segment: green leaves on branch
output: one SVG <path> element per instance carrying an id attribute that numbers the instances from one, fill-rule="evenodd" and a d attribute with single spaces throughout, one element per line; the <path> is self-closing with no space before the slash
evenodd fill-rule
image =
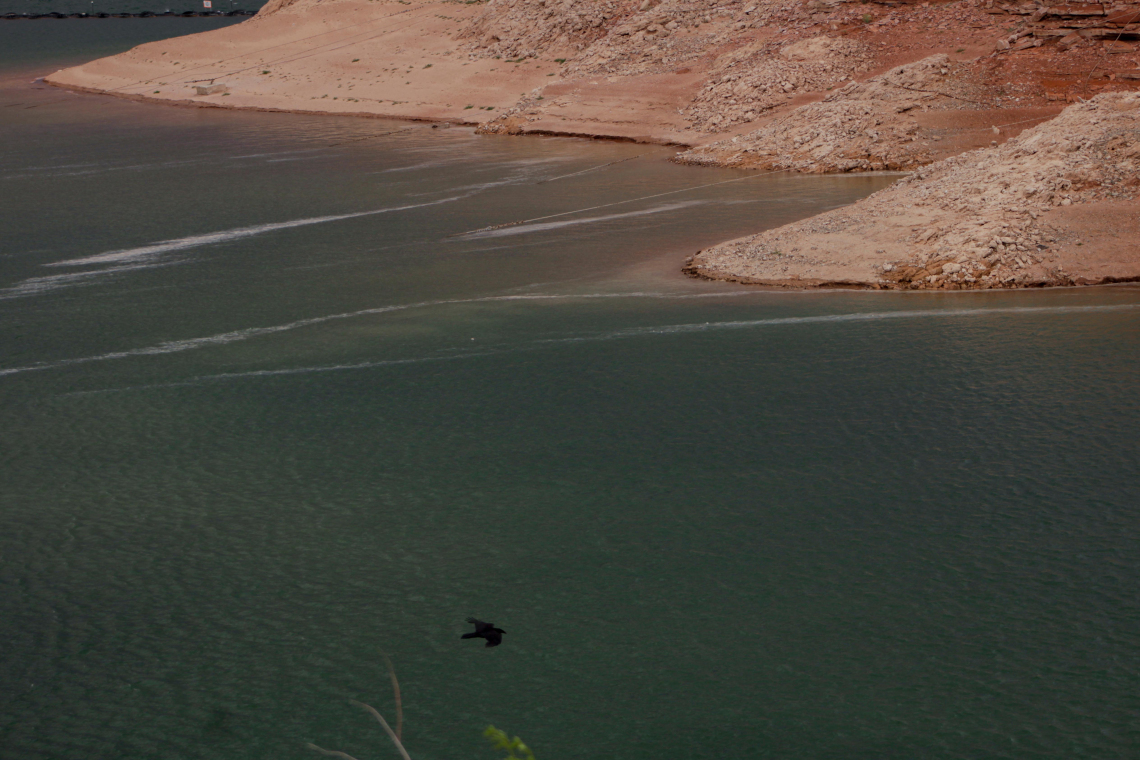
<path id="1" fill-rule="evenodd" d="M 508 756 L 503 760 L 536 760 L 534 754 L 526 744 L 517 736 L 511 738 L 504 732 L 489 724 L 483 732 L 483 736 L 490 740 L 496 749 L 508 752 Z"/>

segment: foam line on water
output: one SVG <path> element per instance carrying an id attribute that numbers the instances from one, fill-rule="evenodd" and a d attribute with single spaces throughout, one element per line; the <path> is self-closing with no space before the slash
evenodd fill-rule
<path id="1" fill-rule="evenodd" d="M 679 334 L 728 329 L 737 329 L 807 324 L 848 323 L 936 317 L 955 318 L 997 314 L 1115 312 L 1140 308 L 1140 304 L 1057 307 L 1021 307 L 857 313 L 687 324 L 627 329 L 585 336 L 532 341 L 517 347 L 458 353 L 451 355 L 289 368 L 274 370 L 259 370 L 201 376 L 182 382 L 65 394 L 72 395 L 190 386 L 207 382 L 354 370 L 485 357 L 533 351 L 559 344 L 596 342 L 645 336 Z"/>
<path id="2" fill-rule="evenodd" d="M 534 166 L 550 164 L 567 163 L 576 159 L 570 156 L 555 156 L 548 157 L 521 159 L 513 159 L 503 162 L 503 165 Z"/>
<path id="3" fill-rule="evenodd" d="M 20 170 L 27 173 L 44 172 L 51 172 L 69 169 L 86 169 L 101 166 L 96 162 L 90 162 L 88 163 L 48 165 L 44 166 L 34 166 L 20 167 Z"/>
<path id="4" fill-rule="evenodd" d="M 467 159 L 460 157 L 454 157 L 440 160 L 422 162 L 406 166 L 383 169 L 370 172 L 372 174 L 385 174 L 400 173 L 424 169 L 435 168 L 453 165 L 461 162 Z"/>
<path id="5" fill-rule="evenodd" d="M 313 149 L 293 150 L 239 155 L 227 157 L 214 157 L 206 159 L 187 159 L 175 161 L 137 164 L 119 164 L 97 163 L 75 164 L 35 167 L 14 167 L 11 173 L 0 176 L 0 180 L 86 176 L 108 172 L 121 171 L 150 170 L 155 169 L 162 170 L 182 166 L 188 166 L 214 163 L 224 168 L 227 162 L 305 153 L 313 153 L 325 150 L 324 148 Z"/>
<path id="6" fill-rule="evenodd" d="M 61 368 L 69 366 L 140 356 L 163 355 L 212 346 L 217 346 L 330 322 L 378 314 L 439 306 L 499 302 L 568 300 L 614 298 L 682 298 L 701 297 L 707 294 L 686 294 L 678 295 L 648 292 L 621 292 L 586 294 L 516 294 L 463 299 L 437 300 L 387 306 L 309 318 L 271 326 L 247 328 L 214 335 L 161 343 L 153 346 L 11 368 L 0 369 L 0 376 Z M 725 295 L 757 293 L 761 291 L 735 291 Z M 98 272 L 81 274 L 97 274 L 113 270 L 102 270 Z"/>
<path id="7" fill-rule="evenodd" d="M 25 372 L 60 368 L 73 365 L 112 360 L 137 356 L 149 356 L 176 353 L 211 346 L 223 345 L 234 342 L 295 329 L 334 320 L 411 308 L 411 306 L 394 306 L 312 318 L 274 326 L 243 329 L 215 335 L 176 341 L 169 341 L 152 346 L 40 364 L 6 369 L 0 369 L 0 376 Z"/>
<path id="8" fill-rule="evenodd" d="M 489 189 L 502 186 L 518 185 L 527 182 L 529 178 L 525 176 L 514 176 L 504 179 L 460 186 L 453 189 L 453 191 L 476 190 L 480 190 Z"/>
<path id="9" fill-rule="evenodd" d="M 166 253 L 236 240 L 281 230 L 437 205 L 458 200 L 466 196 L 455 196 L 434 201 L 344 214 L 315 217 L 231 229 L 163 241 L 140 247 L 111 251 L 95 255 L 49 263 L 45 266 L 77 266 L 95 264 L 115 263 L 148 258 Z"/>
<path id="10" fill-rule="evenodd" d="M 154 264 L 137 263 L 97 270 L 29 278 L 18 283 L 8 288 L 0 289 L 0 300 L 5 300 L 42 294 L 49 291 L 61 288 L 87 284 L 96 278 L 135 270 L 152 268 L 160 265 Z"/>
<path id="11" fill-rule="evenodd" d="M 359 369 L 368 369 L 393 366 L 452 361 L 497 355 L 508 351 L 482 350 L 484 351 L 458 353 L 444 356 L 419 357 L 311 367 L 288 368 L 276 370 L 259 370 L 235 373 L 225 373 L 195 377 L 185 381 L 84 391 L 76 391 L 60 394 L 61 397 L 86 396 L 144 390 L 163 389 L 196 386 L 207 382 L 258 377 L 284 376 Z"/>
<path id="12" fill-rule="evenodd" d="M 931 318 L 946 319 L 1004 314 L 1019 315 L 1121 312 L 1140 309 L 1140 303 L 1093 306 L 998 307 L 949 310 L 920 310 L 854 313 L 683 324 L 633 328 L 575 337 L 537 340 L 515 350 L 525 350 L 546 345 L 605 341 L 651 335 L 664 335 L 724 330 L 810 324 L 869 322 L 886 320 Z M 443 305 L 495 302 L 645 297 L 670 299 L 692 297 L 658 293 L 615 293 L 610 294 L 558 295 L 513 295 L 423 302 L 390 306 L 311 318 L 275 326 L 239 330 L 207 337 L 165 342 L 154 346 L 0 370 L 0 376 L 61 368 L 74 365 L 140 356 L 161 355 L 220 345 L 341 319 Z M 309 371 L 329 371 L 323 367 L 266 371 L 281 374 Z M 361 368 L 375 363 L 358 365 L 335 365 L 329 369 Z M 259 373 L 239 373 L 226 377 L 238 377 Z M 764 291 L 736 291 L 740 294 Z"/>
<path id="13" fill-rule="evenodd" d="M 1004 314 L 1019 315 L 1112 312 L 1140 309 L 1140 303 L 1096 306 L 995 307 L 947 310 L 909 310 L 886 312 L 873 312 L 774 318 L 685 324 L 632 328 L 587 336 L 553 339 L 542 341 L 549 344 L 560 343 L 587 342 L 628 338 L 650 335 L 665 335 L 724 330 L 744 329 L 794 325 L 867 322 L 901 319 L 958 318 Z"/>
<path id="14" fill-rule="evenodd" d="M 128 171 L 154 169 L 166 169 L 203 163 L 201 159 L 191 159 L 170 162 L 141 164 L 93 164 L 88 168 L 77 168 L 71 171 L 60 171 L 37 173 L 25 172 L 5 175 L 0 178 L 5 180 L 31 178 L 44 178 L 77 177 L 116 171 Z"/>
<path id="15" fill-rule="evenodd" d="M 308 153 L 323 152 L 326 148 L 312 148 L 310 149 L 303 149 L 269 152 L 265 152 L 250 154 L 243 154 L 227 157 L 224 160 L 228 161 L 267 157 Z"/>
<path id="16" fill-rule="evenodd" d="M 465 240 L 500 237 L 543 231 L 578 225 L 661 213 L 691 206 L 703 204 L 705 201 L 688 201 L 668 204 L 638 211 L 612 214 L 551 222 L 545 222 L 512 226 L 500 229 L 472 233 L 460 236 L 456 239 Z"/>

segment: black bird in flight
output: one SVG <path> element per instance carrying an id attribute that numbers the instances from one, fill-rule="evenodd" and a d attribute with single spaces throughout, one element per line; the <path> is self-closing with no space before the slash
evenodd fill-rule
<path id="1" fill-rule="evenodd" d="M 507 632 L 496 627 L 491 623 L 481 621 L 474 618 L 468 618 L 467 621 L 475 626 L 475 631 L 461 635 L 461 639 L 482 638 L 486 639 L 486 647 L 494 647 L 502 644 L 502 636 Z"/>

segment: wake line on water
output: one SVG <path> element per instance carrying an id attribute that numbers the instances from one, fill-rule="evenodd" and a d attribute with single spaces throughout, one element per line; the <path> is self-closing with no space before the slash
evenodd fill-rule
<path id="1" fill-rule="evenodd" d="M 293 220 L 232 229 L 164 241 L 140 247 L 112 251 L 85 257 L 50 263 L 45 266 L 75 266 L 130 261 L 155 255 L 250 237 L 274 231 L 393 212 L 437 205 L 459 200 L 467 196 L 454 196 L 448 198 L 422 203 L 366 211 Z"/>
<path id="2" fill-rule="evenodd" d="M 553 222 L 509 226 L 505 228 L 474 232 L 458 236 L 453 240 L 468 240 L 509 236 L 610 220 L 650 215 L 702 204 L 705 201 L 690 201 L 662 205 L 644 210 Z"/>
<path id="3" fill-rule="evenodd" d="M 648 335 L 662 335 L 789 325 L 893 320 L 894 319 L 956 318 L 1002 314 L 1014 314 L 1021 315 L 1039 313 L 1059 314 L 1066 313 L 1110 312 L 1140 309 L 1140 303 L 1097 306 L 1015 307 L 999 307 L 951 310 L 917 310 L 890 312 L 875 312 L 760 319 L 631 328 L 598 335 L 547 340 L 542 342 L 555 343 L 590 342 Z"/>
<path id="4" fill-rule="evenodd" d="M 27 178 L 61 177 L 68 176 L 82 176 L 107 172 L 149 169 L 168 169 L 173 167 L 200 164 L 217 163 L 218 157 L 196 159 L 138 164 L 122 164 L 94 163 L 17 167 L 12 167 L 13 173 L 0 176 L 0 180 Z M 326 148 L 305 149 L 257 153 L 220 157 L 226 161 L 231 161 L 322 151 Z"/>
<path id="5" fill-rule="evenodd" d="M 873 321 L 896 319 L 936 317 L 951 318 L 1010 313 L 1063 313 L 1114 312 L 1140 308 L 1140 303 L 1107 306 L 1039 307 L 1004 307 L 946 311 L 936 310 L 862 313 L 762 319 L 638 328 L 632 328 L 587 336 L 540 340 L 514 347 L 497 349 L 485 349 L 448 355 L 341 364 L 217 374 L 197 377 L 181 382 L 68 393 L 63 395 L 86 395 L 191 386 L 208 382 L 341 371 L 459 360 L 522 353 L 561 344 L 608 341 L 650 335 L 664 335 L 699 332 L 720 329 L 733 329 L 808 324 Z M 504 300 L 530 297 L 519 296 L 479 300 Z M 599 294 L 583 297 L 607 297 Z"/>
<path id="6" fill-rule="evenodd" d="M 496 355 L 510 352 L 505 350 L 470 352 L 441 356 L 386 360 L 316 367 L 291 368 L 276 370 L 260 370 L 238 373 L 225 373 L 198 377 L 178 382 L 85 391 L 77 391 L 59 395 L 65 397 L 95 395 L 143 390 L 164 389 L 199 385 L 203 382 L 257 377 L 281 376 L 319 372 L 364 369 L 403 365 L 451 361 Z"/>
<path id="7" fill-rule="evenodd" d="M 952 310 L 921 310 L 804 316 L 631 328 L 592 335 L 538 340 L 518 348 L 492 352 L 501 353 L 532 349 L 549 345 L 606 341 L 650 335 L 662 335 L 789 325 L 881 321 L 897 319 L 957 318 L 1003 314 L 1017 315 L 1120 312 L 1139 309 L 1140 303 L 1097 306 L 1000 307 Z M 695 296 L 654 293 L 616 293 L 611 294 L 559 295 L 518 295 L 436 301 L 391 306 L 312 318 L 276 326 L 239 330 L 208 337 L 167 342 L 156 346 L 0 370 L 0 376 L 60 368 L 81 364 L 139 356 L 161 355 L 234 342 L 341 319 L 442 305 L 535 300 L 560 300 L 606 298 L 637 298 L 686 299 Z M 272 374 L 292 374 L 383 366 L 386 362 L 325 366 L 228 374 L 223 377 L 231 378 Z M 440 360 L 440 357 L 391 361 L 406 363 Z M 764 291 L 737 291 L 730 295 L 745 295 Z"/>
<path id="8" fill-rule="evenodd" d="M 416 151 L 421 154 L 446 153 L 448 157 L 440 159 L 435 159 L 404 166 L 392 167 L 373 171 L 368 174 L 383 174 L 402 173 L 422 169 L 433 169 L 451 166 L 469 161 L 469 157 L 461 156 L 454 156 L 454 147 L 445 147 L 440 149 Z M 516 166 L 527 167 L 549 163 L 564 162 L 569 159 L 551 158 L 553 159 L 541 159 L 494 161 L 477 168 L 481 171 L 491 171 Z"/>
<path id="9" fill-rule="evenodd" d="M 128 271 L 152 268 L 163 265 L 159 264 L 137 263 L 98 270 L 30 278 L 20 282 L 9 288 L 0 290 L 0 300 L 6 300 L 35 295 L 59 288 L 83 283 L 97 276 L 111 275 Z"/>
<path id="10" fill-rule="evenodd" d="M 234 342 L 291 330 L 315 324 L 367 314 L 374 314 L 411 308 L 411 306 L 396 306 L 307 319 L 281 325 L 258 328 L 249 328 L 216 335 L 178 341 L 170 341 L 153 346 L 41 364 L 0 370 L 0 376 L 32 371 L 37 371 L 60 368 L 68 366 L 139 356 L 148 356 L 175 353 L 210 346 L 223 345 Z"/>
<path id="11" fill-rule="evenodd" d="M 144 169 L 165 169 L 202 163 L 200 160 L 183 160 L 157 164 L 89 165 L 93 168 L 81 168 L 78 164 L 73 171 L 58 171 L 50 172 L 46 169 L 31 168 L 17 173 L 0 176 L 0 180 L 25 179 L 25 178 L 44 179 L 67 177 L 87 176 L 115 171 L 130 171 Z"/>
<path id="12" fill-rule="evenodd" d="M 199 338 L 165 342 L 154 346 L 26 366 L 0 369 L 0 376 L 61 368 L 74 365 L 132 357 L 170 354 L 204 347 L 215 346 L 288 331 L 328 322 L 384 313 L 437 306 L 491 302 L 643 297 L 656 298 L 691 298 L 696 296 L 635 292 L 629 293 L 566 295 L 521 294 L 464 299 L 438 300 L 380 307 L 305 319 L 274 326 L 247 328 Z M 760 291 L 735 291 L 742 295 Z M 700 294 L 698 297 L 723 294 Z"/>

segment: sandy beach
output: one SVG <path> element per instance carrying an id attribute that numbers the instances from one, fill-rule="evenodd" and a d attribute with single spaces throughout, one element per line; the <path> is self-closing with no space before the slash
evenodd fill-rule
<path id="1" fill-rule="evenodd" d="M 470 56 L 457 36 L 481 10 L 481 6 L 442 1 L 342 0 L 315 8 L 310 3 L 270 4 L 251 20 L 231 28 L 139 46 L 129 52 L 55 73 L 46 79 L 50 84 L 86 91 L 195 107 L 219 107 L 391 118 L 479 125 L 490 122 L 536 88 L 544 88 L 551 99 L 573 98 L 576 107 L 565 108 L 528 130 L 540 133 L 605 137 L 677 145 L 697 144 L 693 137 L 682 133 L 683 122 L 669 116 L 694 84 L 694 77 L 659 77 L 660 83 L 648 81 L 613 83 L 592 79 L 566 81 L 561 74 L 564 64 L 556 60 L 575 51 L 556 47 L 535 58 L 520 61 Z M 198 87 L 225 86 L 209 94 L 198 94 Z"/>

